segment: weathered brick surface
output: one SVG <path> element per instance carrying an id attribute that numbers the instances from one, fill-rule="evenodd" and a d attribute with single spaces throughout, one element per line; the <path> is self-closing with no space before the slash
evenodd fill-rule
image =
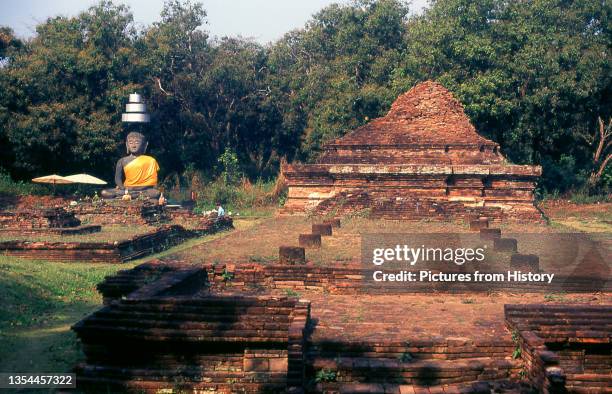
<path id="1" fill-rule="evenodd" d="M 395 295 L 370 295 L 361 299 L 357 312 L 353 303 L 355 290 L 366 272 L 359 268 L 335 266 L 235 264 L 197 265 L 179 262 L 171 264 L 153 262 L 120 273 L 99 286 L 110 308 L 90 320 L 89 332 L 95 332 L 100 322 L 119 329 L 119 338 L 128 334 L 133 341 L 142 334 L 148 349 L 171 349 L 182 356 L 147 354 L 147 362 L 156 363 L 156 370 L 144 375 L 150 366 L 138 365 L 138 387 L 158 389 L 170 381 L 185 381 L 185 390 L 209 388 L 216 384 L 218 390 L 256 392 L 265 386 L 248 386 L 257 373 L 259 383 L 288 392 L 297 392 L 323 369 L 335 372 L 333 381 L 306 387 L 313 392 L 354 392 L 384 388 L 384 392 L 417 391 L 427 388 L 430 392 L 447 388 L 453 392 L 483 392 L 485 385 L 490 392 L 497 387 L 508 388 L 519 380 L 522 364 L 540 366 L 550 392 L 561 378 L 579 388 L 606 381 L 601 372 L 609 363 L 609 353 L 598 347 L 610 340 L 608 310 L 598 310 L 578 305 L 548 310 L 543 306 L 520 305 L 505 311 L 521 335 L 522 361 L 510 358 L 516 346 L 500 318 L 494 322 L 474 315 L 478 328 L 451 322 L 448 328 L 434 319 L 416 316 L 415 304 Z M 90 365 L 80 370 L 80 381 L 95 383 L 117 373 L 117 367 L 111 370 Z M 574 337 L 591 344 L 589 350 L 564 347 L 553 353 L 544 346 L 559 339 Z M 302 291 L 321 290 L 307 293 L 313 307 L 294 298 L 270 297 L 266 292 L 285 289 Z M 184 366 L 176 360 L 187 360 L 198 363 L 202 379 L 199 383 L 192 382 L 187 373 L 194 365 Z M 84 346 L 86 355 L 97 357 L 109 351 L 107 345 L 89 343 Z M 569 368 L 577 358 L 585 369 Z M 167 341 L 173 346 L 161 347 L 153 345 L 157 341 Z M 128 378 L 113 378 L 117 382 L 128 383 Z M 314 324 L 306 330 L 311 312 Z M 442 303 L 438 308 L 452 314 Z M 129 366 L 126 373 L 133 373 L 134 366 Z M 190 342 L 187 347 L 179 346 L 184 341 Z M 554 367 L 561 367 L 561 374 L 555 372 Z M 245 297 L 254 303 L 245 305 Z M 431 292 L 431 287 L 424 287 L 423 291 Z M 199 348 L 198 341 L 208 344 Z M 204 352 L 197 356 L 189 352 Z M 559 330 L 557 321 L 563 322 Z"/>
<path id="2" fill-rule="evenodd" d="M 512 254 L 510 264 L 511 268 L 534 272 L 539 272 L 540 268 L 539 267 L 539 258 L 537 255 L 529 254 Z"/>
<path id="3" fill-rule="evenodd" d="M 285 246 L 279 246 L 279 263 L 284 264 L 291 264 L 289 265 L 298 264 L 305 264 L 306 260 L 305 259 L 305 250 L 303 247 Z"/>
<path id="4" fill-rule="evenodd" d="M 318 234 L 322 236 L 331 236 L 333 233 L 332 225 L 330 224 L 312 224 L 312 233 L 314 234 Z"/>
<path id="5" fill-rule="evenodd" d="M 333 219 L 329 219 L 324 221 L 323 224 L 328 224 L 332 226 L 332 228 L 340 228 L 341 226 L 341 221 L 339 218 L 335 218 Z"/>
<path id="6" fill-rule="evenodd" d="M 464 113 L 461 105 L 447 90 L 437 83 L 429 81 L 418 85 L 397 99 L 386 116 L 372 121 L 341 138 L 326 145 L 323 153 L 316 164 L 283 166 L 283 171 L 289 186 L 288 198 L 284 211 L 288 213 L 302 212 L 344 192 L 369 194 L 371 201 L 366 205 L 372 209 L 379 200 L 400 198 L 422 204 L 427 213 L 427 205 L 438 204 L 438 210 L 447 211 L 445 215 L 433 212 L 424 215 L 436 219 L 446 216 L 454 217 L 459 213 L 483 212 L 495 208 L 502 211 L 507 218 L 523 220 L 540 220 L 541 216 L 533 204 L 535 183 L 541 174 L 541 167 L 507 164 L 496 143 L 480 136 Z M 394 218 L 410 219 L 418 210 L 407 203 L 395 207 Z"/>
<path id="7" fill-rule="evenodd" d="M 306 248 L 320 248 L 321 246 L 321 234 L 300 234 L 298 239 L 299 243 L 300 246 Z"/>
<path id="8" fill-rule="evenodd" d="M 592 392 L 607 392 L 612 390 L 612 378 L 610 374 L 612 367 L 612 305 L 546 305 L 534 304 L 532 305 L 505 305 L 506 323 L 510 329 L 518 333 L 522 352 L 522 357 L 525 362 L 529 378 L 536 388 L 545 393 L 568 392 L 580 392 L 587 388 Z"/>
<path id="9" fill-rule="evenodd" d="M 489 220 L 486 218 L 482 218 L 475 220 L 471 220 L 469 224 L 470 230 L 475 231 L 480 231 L 481 229 L 485 229 L 489 227 Z"/>
<path id="10" fill-rule="evenodd" d="M 103 225 L 122 224 L 130 225 L 167 223 L 170 219 L 164 207 L 147 201 L 108 201 L 105 200 L 94 203 L 81 203 L 73 207 L 65 208 L 84 221 L 91 223 Z"/>
<path id="11" fill-rule="evenodd" d="M 235 295 L 209 292 L 205 279 L 208 272 L 200 267 L 186 264 L 173 266 L 161 271 L 155 280 L 113 302 L 73 326 L 83 346 L 87 362 L 76 367 L 79 388 L 86 391 L 109 391 L 141 390 L 151 392 L 179 386 L 184 390 L 257 393 L 262 392 L 284 393 L 291 388 L 301 388 L 304 380 L 304 335 L 309 316 L 309 303 L 286 297 Z M 139 267 L 133 271 L 141 274 L 163 266 L 158 264 Z M 144 275 L 146 282 L 151 280 L 151 275 Z"/>
<path id="12" fill-rule="evenodd" d="M 512 238 L 497 238 L 499 239 L 494 239 L 494 250 L 502 252 L 516 252 L 518 247 L 518 244 L 516 239 Z"/>
<path id="13" fill-rule="evenodd" d="M 121 241 L 113 242 L 34 242 L 21 240 L 0 242 L 0 254 L 19 257 L 57 261 L 77 261 L 119 263 L 138 258 L 158 252 L 176 245 L 187 239 L 233 227 L 230 217 L 222 220 L 208 222 L 208 227 L 191 230 L 186 229 L 178 225 L 164 225 L 152 231 Z"/>
<path id="14" fill-rule="evenodd" d="M 73 228 L 81 225 L 81 221 L 75 217 L 74 213 L 69 212 L 62 208 L 57 207 L 55 208 L 43 208 L 19 209 L 12 211 L 0 211 L 0 229 L 21 229 L 25 230 L 32 229 L 59 228 Z"/>

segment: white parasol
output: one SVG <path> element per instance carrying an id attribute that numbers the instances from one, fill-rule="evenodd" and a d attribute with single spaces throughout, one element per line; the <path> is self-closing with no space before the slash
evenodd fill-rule
<path id="1" fill-rule="evenodd" d="M 88 174 L 77 174 L 73 175 L 70 175 L 63 178 L 75 183 L 87 184 L 100 185 L 106 185 L 107 183 L 105 181 L 95 177 Z"/>

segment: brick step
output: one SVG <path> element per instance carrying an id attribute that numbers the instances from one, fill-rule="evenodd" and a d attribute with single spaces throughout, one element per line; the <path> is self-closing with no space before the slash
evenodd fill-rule
<path id="1" fill-rule="evenodd" d="M 605 383 L 603 386 L 607 386 L 612 388 L 612 376 L 608 370 L 608 373 L 601 373 L 597 374 L 593 373 L 571 374 L 566 374 L 566 377 L 568 384 L 575 384 L 580 383 L 580 385 L 588 385 L 589 382 L 594 384 Z"/>
<path id="2" fill-rule="evenodd" d="M 577 316 L 579 317 L 573 316 L 565 322 L 570 325 L 604 325 L 608 325 L 612 324 L 610 321 L 609 314 L 608 316 L 601 314 L 590 314 L 589 317 Z M 520 326 L 552 326 L 564 323 L 555 317 L 543 317 L 538 317 L 530 318 L 528 324 L 523 324 Z"/>
<path id="3" fill-rule="evenodd" d="M 170 369 L 166 368 L 157 369 L 149 367 L 145 368 L 131 367 L 122 367 L 103 365 L 79 365 L 77 369 L 80 377 L 111 378 L 139 378 L 149 380 L 166 381 L 170 380 L 174 377 L 179 377 L 184 381 L 189 381 L 196 382 L 200 381 L 211 382 L 224 382 L 228 379 L 247 379 L 252 376 L 256 375 L 256 372 L 245 372 L 241 370 L 235 371 L 214 371 L 201 367 L 190 365 L 177 365 Z M 279 381 L 286 381 L 286 371 L 270 372 L 269 370 L 266 375 L 276 376 Z"/>
<path id="4" fill-rule="evenodd" d="M 85 326 L 73 327 L 77 333 L 86 331 L 86 335 L 95 335 L 100 337 L 104 336 L 111 337 L 137 338 L 142 340 L 155 341 L 182 341 L 205 342 L 285 342 L 288 340 L 288 330 L 267 330 L 262 333 L 262 330 L 224 330 L 220 332 L 216 330 L 184 329 L 140 328 L 132 327 L 110 326 L 89 324 Z"/>
<path id="5" fill-rule="evenodd" d="M 462 384 L 423 386 L 419 385 L 404 385 L 388 384 L 366 383 L 349 384 L 327 383 L 322 383 L 317 385 L 314 392 L 319 393 L 359 394 L 431 394 L 435 393 L 456 394 L 489 394 L 493 392 L 497 393 L 514 394 L 525 393 L 520 384 L 513 381 L 502 381 L 492 382 L 482 382 Z"/>
<path id="6" fill-rule="evenodd" d="M 224 393 L 259 394 L 263 392 L 278 393 L 282 393 L 286 392 L 284 384 L 279 383 L 276 387 L 266 383 L 207 383 L 203 382 L 195 384 L 176 382 L 166 382 L 139 380 L 135 380 L 127 382 L 123 380 L 109 379 L 99 379 L 77 378 L 77 383 L 82 392 L 88 392 L 119 393 L 132 392 L 144 394 L 157 394 L 161 392 L 169 392 L 167 393 L 182 392 Z M 101 391 L 100 387 L 104 387 Z"/>
<path id="7" fill-rule="evenodd" d="M 603 314 L 608 313 L 612 313 L 612 305 L 605 305 L 569 304 L 562 304 L 558 305 L 552 304 L 542 304 L 516 305 L 510 304 L 505 306 L 505 311 L 510 314 L 529 315 L 529 316 L 540 313 L 545 315 L 549 315 L 553 316 L 557 313 L 565 314 L 569 314 L 572 316 L 587 313 L 598 313 Z"/>
<path id="8" fill-rule="evenodd" d="M 317 357 L 329 358 L 338 357 L 357 357 L 361 356 L 373 359 L 398 359 L 402 357 L 406 357 L 405 354 L 409 354 L 412 359 L 417 360 L 459 360 L 467 358 L 492 357 L 499 358 L 503 358 L 511 354 L 514 349 L 514 346 L 508 346 L 484 350 L 480 350 L 476 348 L 456 349 L 438 348 L 420 349 L 407 348 L 406 351 L 391 349 L 382 349 L 376 352 L 355 352 L 353 353 L 344 351 L 341 353 L 328 352 L 324 353 L 318 353 L 310 350 L 309 355 L 313 359 Z"/>
<path id="9" fill-rule="evenodd" d="M 277 322 L 266 319 L 259 319 L 255 321 L 237 322 L 229 320 L 225 321 L 213 320 L 206 322 L 201 322 L 187 321 L 183 319 L 176 320 L 162 319 L 151 320 L 135 319 L 133 317 L 115 318 L 111 318 L 107 319 L 98 317 L 93 317 L 87 324 L 102 325 L 106 324 L 127 327 L 159 328 L 170 329 L 201 330 L 221 330 L 225 331 L 236 330 L 283 330 L 289 328 L 289 322 Z"/>
<path id="10" fill-rule="evenodd" d="M 494 359 L 489 357 L 475 358 L 466 358 L 459 360 L 414 360 L 402 362 L 398 359 L 371 358 L 361 357 L 340 357 L 332 359 L 324 359 L 320 358 L 313 360 L 311 364 L 306 366 L 316 375 L 317 371 L 326 370 L 335 372 L 335 380 L 340 383 L 384 383 L 429 385 L 438 384 L 471 383 L 482 381 L 498 380 L 516 378 L 521 367 L 521 361 L 509 359 Z"/>
<path id="11" fill-rule="evenodd" d="M 225 297 L 215 297 L 187 298 L 183 299 L 179 298 L 151 299 L 135 299 L 129 298 L 122 300 L 121 307 L 126 307 L 133 305 L 136 307 L 155 307 L 162 308 L 167 305 L 173 308 L 180 306 L 206 307 L 221 308 L 223 307 L 235 309 L 240 307 L 261 306 L 261 302 L 264 298 L 260 300 L 256 297 L 245 298 L 244 296 L 229 296 Z M 293 307 L 296 303 L 294 299 L 285 297 L 276 299 L 265 301 L 265 307 Z"/>
<path id="12" fill-rule="evenodd" d="M 587 320 L 593 318 L 603 318 L 612 314 L 612 308 L 602 308 L 602 310 L 576 310 L 574 307 L 567 310 L 553 310 L 548 313 L 545 311 L 525 311 L 511 310 L 506 313 L 506 318 L 519 318 L 542 319 L 548 320 L 558 318 L 564 318 L 574 320 Z"/>
<path id="13" fill-rule="evenodd" d="M 459 337 L 449 338 L 416 339 L 400 341 L 362 342 L 334 342 L 326 341 L 308 342 L 308 355 L 309 359 L 343 357 L 366 357 L 371 359 L 386 358 L 396 360 L 407 355 L 417 360 L 435 359 L 440 360 L 456 360 L 464 358 L 493 357 L 503 359 L 513 352 L 515 345 L 510 338 L 501 338 L 493 340 L 474 340 Z"/>
<path id="14" fill-rule="evenodd" d="M 168 319 L 189 321 L 194 322 L 258 322 L 260 321 L 287 322 L 291 321 L 289 315 L 274 315 L 244 314 L 210 314 L 188 313 L 175 313 L 169 311 L 165 313 L 158 313 L 152 312 L 148 313 L 142 312 L 121 312 L 110 311 L 106 312 L 97 312 L 96 317 L 120 320 L 130 320 L 139 319 L 146 320 L 167 321 Z"/>
<path id="15" fill-rule="evenodd" d="M 238 306 L 234 308 L 230 307 L 210 307 L 195 305 L 183 305 L 177 304 L 175 305 L 145 305 L 123 306 L 114 309 L 117 311 L 128 313 L 140 312 L 145 313 L 191 313 L 215 315 L 227 315 L 232 314 L 236 315 L 243 314 L 283 314 L 287 315 L 292 311 L 292 307 L 251 306 L 246 306 L 242 307 Z"/>

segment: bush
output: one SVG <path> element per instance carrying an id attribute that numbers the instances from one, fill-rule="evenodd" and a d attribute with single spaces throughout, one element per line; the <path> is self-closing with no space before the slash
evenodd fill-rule
<path id="1" fill-rule="evenodd" d="M 26 195 L 30 195 L 34 194 L 38 195 L 47 194 L 48 190 L 43 186 L 25 182 L 21 181 L 14 181 L 11 177 L 6 170 L 0 168 L 0 194 L 7 195 L 13 195 L 17 196 Z"/>
<path id="2" fill-rule="evenodd" d="M 283 188 L 278 186 L 278 181 L 269 181 L 257 180 L 254 184 L 244 177 L 237 185 L 225 183 L 225 178 L 221 177 L 204 186 L 198 192 L 198 197 L 197 208 L 200 210 L 209 210 L 214 208 L 218 201 L 224 206 L 226 210 L 243 210 L 249 208 L 264 207 L 277 204 L 284 194 Z"/>
<path id="3" fill-rule="evenodd" d="M 604 194 L 591 194 L 586 190 L 578 190 L 580 191 L 573 192 L 570 196 L 570 201 L 576 204 L 592 204 L 602 202 L 610 202 L 611 200 L 610 195 Z"/>

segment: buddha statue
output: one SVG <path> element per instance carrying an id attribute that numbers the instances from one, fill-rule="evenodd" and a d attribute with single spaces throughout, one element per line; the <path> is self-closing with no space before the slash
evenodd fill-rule
<path id="1" fill-rule="evenodd" d="M 101 192 L 101 196 L 106 199 L 123 198 L 128 195 L 131 198 L 137 198 L 143 196 L 149 199 L 159 199 L 161 193 L 157 188 L 159 165 L 153 157 L 145 155 L 148 144 L 146 138 L 143 134 L 136 132 L 131 132 L 127 135 L 126 142 L 126 147 L 128 155 L 118 160 L 116 165 L 115 176 L 116 187 L 112 189 L 106 189 Z"/>

